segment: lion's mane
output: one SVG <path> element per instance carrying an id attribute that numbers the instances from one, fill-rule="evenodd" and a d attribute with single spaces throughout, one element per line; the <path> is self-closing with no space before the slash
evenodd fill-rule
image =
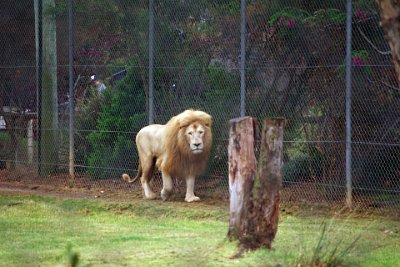
<path id="1" fill-rule="evenodd" d="M 162 156 L 157 159 L 157 166 L 162 172 L 166 172 L 172 176 L 182 178 L 189 176 L 197 176 L 203 173 L 207 165 L 212 143 L 212 134 L 211 129 L 212 123 L 212 119 L 210 115 L 202 111 L 194 110 L 185 110 L 185 111 L 171 118 L 165 126 L 164 133 L 164 139 L 163 144 L 164 152 Z M 203 152 L 199 154 L 193 154 L 188 145 L 185 135 L 186 128 L 193 124 L 199 124 L 203 126 L 205 130 L 203 141 L 204 145 Z"/>

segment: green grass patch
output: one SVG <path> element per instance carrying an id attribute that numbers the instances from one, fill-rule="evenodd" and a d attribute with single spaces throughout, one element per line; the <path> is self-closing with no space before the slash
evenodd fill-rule
<path id="1" fill-rule="evenodd" d="M 400 222 L 380 217 L 355 218 L 353 217 L 325 218 L 318 216 L 303 216 L 281 215 L 278 233 L 270 251 L 262 249 L 246 253 L 241 258 L 231 258 L 237 251 L 237 244 L 226 240 L 228 225 L 228 204 L 215 206 L 204 203 L 193 203 L 134 200 L 120 203 L 114 201 L 79 199 L 63 199 L 51 197 L 4 195 L 0 196 L 0 266 L 166 266 L 275 266 L 279 264 L 283 266 L 306 266 L 316 258 L 322 261 L 334 254 L 336 258 L 331 262 L 337 262 L 339 266 L 400 266 Z"/>

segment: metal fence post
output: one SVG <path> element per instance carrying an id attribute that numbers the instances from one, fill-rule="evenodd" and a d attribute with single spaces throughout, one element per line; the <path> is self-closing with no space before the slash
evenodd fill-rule
<path id="1" fill-rule="evenodd" d="M 246 0 L 241 0 L 241 10 L 240 31 L 241 35 L 240 39 L 241 41 L 240 56 L 240 117 L 244 117 L 246 112 L 245 107 L 245 92 L 246 88 L 245 77 L 245 50 L 246 28 Z"/>
<path id="2" fill-rule="evenodd" d="M 74 57 L 73 52 L 74 54 L 73 39 L 73 22 L 74 24 L 73 15 L 73 0 L 68 0 L 68 33 L 69 55 L 69 173 L 71 178 L 73 179 L 75 178 L 74 165 L 75 158 L 74 149 L 74 110 L 75 112 L 74 103 L 74 75 L 73 71 Z"/>
<path id="3" fill-rule="evenodd" d="M 345 106 L 346 112 L 346 203 L 347 207 L 351 208 L 352 204 L 352 175 L 351 171 L 352 167 L 351 142 L 352 139 L 351 134 L 351 98 L 352 78 L 351 74 L 352 62 L 352 0 L 347 0 L 346 7 L 346 102 Z"/>
<path id="4" fill-rule="evenodd" d="M 35 40 L 36 44 L 36 66 L 37 70 L 36 71 L 37 109 L 37 128 L 38 158 L 37 162 L 38 166 L 38 175 L 40 176 L 42 172 L 42 151 L 41 147 L 42 139 L 42 108 L 41 104 L 42 100 L 42 74 L 43 52 L 42 48 L 43 32 L 43 18 L 42 7 L 43 5 L 42 0 L 36 0 L 34 8 L 35 8 L 35 28 L 36 36 Z"/>
<path id="5" fill-rule="evenodd" d="M 149 52 L 148 50 L 149 60 L 148 66 L 149 70 L 149 101 L 148 105 L 149 109 L 149 124 L 153 124 L 154 122 L 154 77 L 153 73 L 154 63 L 154 0 L 149 0 L 149 42 L 148 46 Z"/>

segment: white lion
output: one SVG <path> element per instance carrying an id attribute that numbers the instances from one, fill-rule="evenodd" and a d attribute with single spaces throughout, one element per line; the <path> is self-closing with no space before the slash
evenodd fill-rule
<path id="1" fill-rule="evenodd" d="M 171 195 L 173 188 L 173 184 L 172 177 L 185 179 L 187 187 L 185 201 L 190 202 L 201 200 L 194 193 L 195 178 L 203 173 L 206 167 L 211 149 L 212 139 L 211 124 L 212 126 L 212 119 L 210 115 L 202 111 L 196 110 L 187 110 L 173 117 L 164 125 L 155 124 L 144 127 L 138 133 L 136 137 L 136 142 L 139 158 L 138 174 L 132 181 L 128 174 L 122 174 L 123 179 L 131 183 L 140 177 L 141 182 L 144 192 L 145 199 L 155 199 L 156 195 L 149 186 L 156 166 L 161 171 L 162 175 L 163 187 L 161 191 L 161 198 L 166 201 Z"/>

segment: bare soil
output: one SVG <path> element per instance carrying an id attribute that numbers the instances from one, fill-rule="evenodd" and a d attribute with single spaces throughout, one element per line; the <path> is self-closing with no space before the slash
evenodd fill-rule
<path id="1" fill-rule="evenodd" d="M 72 198 L 102 199 L 106 199 L 118 201 L 129 201 L 134 199 L 138 200 L 142 199 L 142 189 L 139 181 L 130 184 L 120 178 L 100 179 L 94 179 L 84 175 L 77 175 L 73 181 L 67 174 L 59 174 L 42 177 L 38 176 L 34 170 L 24 169 L 19 169 L 14 171 L 4 170 L 0 170 L 0 193 L 15 194 L 28 194 Z M 350 212 L 354 215 L 359 216 L 382 215 L 400 219 L 400 209 L 384 207 L 375 207 L 370 205 L 367 199 L 358 198 L 354 209 L 350 210 L 345 207 L 343 199 L 340 195 L 327 199 L 326 194 L 311 184 L 300 185 L 285 187 L 281 190 L 281 213 L 293 215 L 331 216 L 340 213 L 345 215 Z M 226 207 L 229 211 L 229 193 L 226 187 L 222 188 L 216 184 L 216 181 L 211 180 L 209 181 L 201 181 L 196 184 L 196 194 L 201 198 L 201 202 L 195 206 L 201 206 L 216 205 Z M 170 200 L 171 201 L 183 202 L 185 191 L 185 183 L 181 181 L 175 181 L 175 190 Z M 161 177 L 155 177 L 152 186 L 155 192 L 160 192 L 161 182 Z"/>
<path id="2" fill-rule="evenodd" d="M 72 198 L 105 199 L 120 201 L 128 201 L 134 199 L 142 199 L 142 189 L 139 181 L 130 184 L 120 178 L 95 180 L 83 175 L 77 175 L 73 181 L 67 174 L 61 174 L 44 177 L 38 176 L 35 171 L 27 170 L 18 170 L 14 171 L 4 170 L 0 170 L 0 193 L 15 194 L 39 195 Z M 226 195 L 217 197 L 206 193 L 198 193 L 201 199 L 201 203 L 205 205 L 218 205 L 227 206 L 229 201 Z M 183 184 L 180 183 L 176 185 L 175 192 L 169 201 L 183 201 L 185 195 Z M 155 192 L 160 192 L 161 181 L 156 176 L 152 186 Z"/>

